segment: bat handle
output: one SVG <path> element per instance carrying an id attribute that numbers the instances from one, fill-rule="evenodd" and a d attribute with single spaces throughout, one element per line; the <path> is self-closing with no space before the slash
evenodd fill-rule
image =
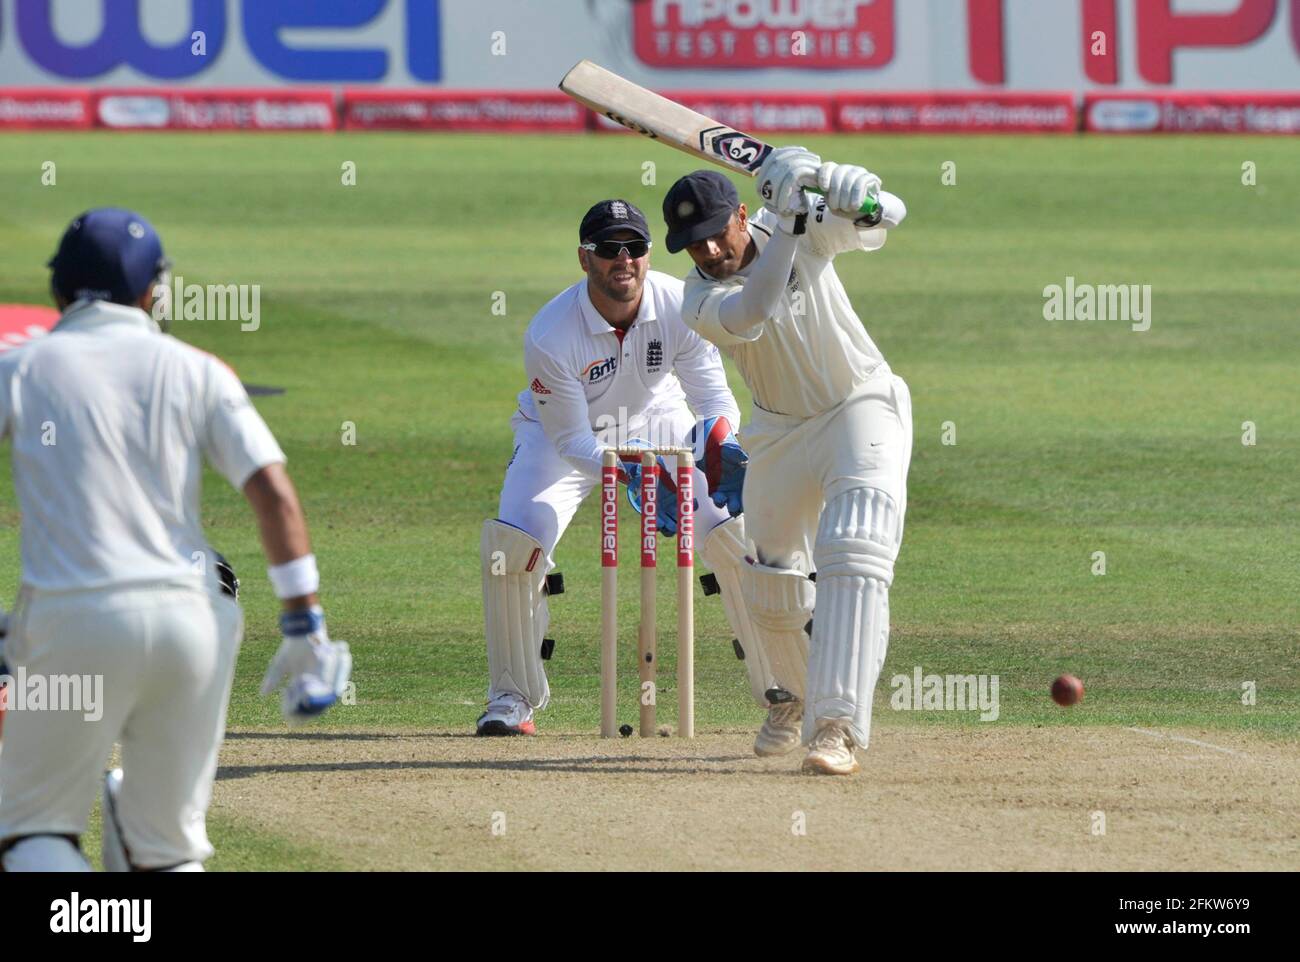
<path id="1" fill-rule="evenodd" d="M 868 196 L 859 209 L 859 215 L 873 219 L 877 219 L 880 209 L 880 204 L 876 198 Z M 824 192 L 814 187 L 808 187 L 804 190 L 821 195 Z"/>

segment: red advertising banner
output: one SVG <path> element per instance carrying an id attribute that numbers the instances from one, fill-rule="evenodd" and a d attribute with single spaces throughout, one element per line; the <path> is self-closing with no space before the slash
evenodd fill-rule
<path id="1" fill-rule="evenodd" d="M 1078 128 L 1078 115 L 1073 94 L 1067 93 L 897 93 L 843 94 L 835 98 L 837 129 L 844 132 L 1071 132 Z"/>
<path id="2" fill-rule="evenodd" d="M 746 67 L 787 67 L 809 69 L 877 68 L 890 63 L 894 55 L 894 0 L 838 0 L 816 3 L 791 3 L 786 0 L 643 0 L 634 4 L 632 26 L 634 54 L 645 64 L 657 68 L 685 67 L 733 70 Z"/>
<path id="3" fill-rule="evenodd" d="M 379 89 L 346 90 L 343 95 L 343 125 L 345 129 L 374 130 L 529 131 L 580 131 L 587 126 L 586 109 L 562 93 L 537 93 L 478 91 L 391 91 Z"/>
<path id="4" fill-rule="evenodd" d="M 55 326 L 61 314 L 54 307 L 22 304 L 0 304 L 0 353 L 19 347 L 31 340 L 45 335 Z"/>
<path id="5" fill-rule="evenodd" d="M 781 131 L 795 131 L 815 133 L 834 131 L 834 101 L 830 94 L 732 93 L 669 91 L 663 95 L 720 123 L 746 132 Z M 601 115 L 596 115 L 598 130 L 631 132 Z"/>
<path id="6" fill-rule="evenodd" d="M 1193 133 L 1300 134 L 1300 94 L 1250 93 L 1139 93 L 1086 95 L 1084 105 L 1085 129 L 1091 132 L 1110 133 Z"/>
<path id="7" fill-rule="evenodd" d="M 96 120 L 100 127 L 129 130 L 167 129 L 172 130 L 335 130 L 338 125 L 334 94 L 327 90 L 282 88 L 276 89 L 170 89 L 143 88 L 99 91 L 94 94 Z"/>
<path id="8" fill-rule="evenodd" d="M 92 126 L 93 114 L 90 93 L 84 90 L 73 88 L 0 88 L 0 129 L 84 129 Z"/>

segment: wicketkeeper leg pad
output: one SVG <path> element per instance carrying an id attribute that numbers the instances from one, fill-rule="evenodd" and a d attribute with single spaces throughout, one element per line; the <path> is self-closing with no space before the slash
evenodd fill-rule
<path id="1" fill-rule="evenodd" d="M 481 541 L 483 599 L 490 682 L 489 699 L 499 692 L 515 692 L 536 709 L 544 708 L 549 699 L 549 688 L 543 664 L 542 646 L 549 619 L 546 584 L 547 554 L 538 541 L 521 529 L 497 520 L 484 522 Z"/>
<path id="2" fill-rule="evenodd" d="M 760 708 L 769 707 L 765 692 L 777 685 L 763 641 L 753 624 L 745 600 L 742 585 L 748 566 L 743 516 L 730 518 L 717 525 L 706 534 L 699 548 L 699 557 L 715 576 L 728 622 L 743 654 L 753 696 Z"/>
<path id="3" fill-rule="evenodd" d="M 818 593 L 816 585 L 802 572 L 754 563 L 749 563 L 744 582 L 744 593 L 752 622 L 777 685 L 801 699 L 805 698 L 809 651 L 809 639 L 804 627 L 812 616 Z"/>
<path id="4" fill-rule="evenodd" d="M 848 722 L 856 745 L 867 748 L 873 692 L 886 656 L 889 633 L 888 593 L 901 540 L 902 514 L 896 501 L 881 489 L 859 488 L 844 492 L 826 505 L 821 516 L 814 554 L 818 575 L 818 612 L 814 623 L 809 663 L 808 710 L 805 714 L 803 736 L 805 744 L 814 736 L 818 721 L 834 717 Z"/>

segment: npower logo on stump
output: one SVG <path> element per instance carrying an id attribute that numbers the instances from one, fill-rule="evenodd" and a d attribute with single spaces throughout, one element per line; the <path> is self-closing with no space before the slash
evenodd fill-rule
<path id="1" fill-rule="evenodd" d="M 715 67 L 720 68 L 780 66 L 817 69 L 876 68 L 891 62 L 894 51 L 894 0 L 645 0 L 635 4 L 633 26 L 635 54 L 647 65 L 659 67 Z"/>

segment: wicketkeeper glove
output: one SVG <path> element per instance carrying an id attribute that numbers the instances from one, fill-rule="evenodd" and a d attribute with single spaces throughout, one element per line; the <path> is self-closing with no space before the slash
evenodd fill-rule
<path id="1" fill-rule="evenodd" d="M 659 456 L 657 460 L 657 483 L 656 526 L 659 532 L 669 536 L 676 535 L 679 526 L 677 489 L 672 474 L 663 457 Z M 620 480 L 625 481 L 627 500 L 639 516 L 642 512 L 642 501 L 643 467 L 639 460 L 625 459 L 621 461 Z M 630 439 L 625 446 L 633 448 L 650 448 L 649 443 L 640 439 Z M 698 509 L 698 499 L 693 499 L 692 506 Z"/>
<path id="2" fill-rule="evenodd" d="M 740 445 L 728 420 L 722 416 L 702 419 L 692 430 L 688 442 L 693 448 L 695 458 L 705 476 L 711 499 L 716 506 L 727 509 L 733 518 L 743 512 L 742 493 L 748 460 L 747 455 Z"/>
<path id="3" fill-rule="evenodd" d="M 282 697 L 282 713 L 287 723 L 292 726 L 304 723 L 319 715 L 335 703 L 344 694 L 350 679 L 352 660 L 347 642 L 331 641 L 327 636 L 322 608 L 316 606 L 310 609 L 282 613 L 280 621 L 284 638 L 263 679 L 261 693 L 264 697 L 284 685 Z"/>

